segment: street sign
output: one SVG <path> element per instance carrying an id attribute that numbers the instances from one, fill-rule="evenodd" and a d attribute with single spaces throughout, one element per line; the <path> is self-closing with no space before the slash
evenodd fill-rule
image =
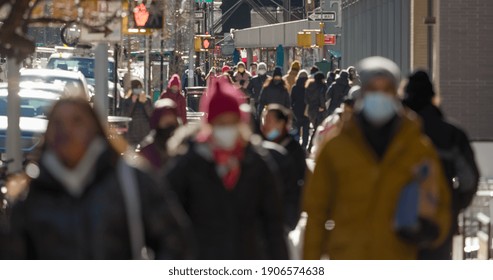
<path id="1" fill-rule="evenodd" d="M 89 26 L 98 26 L 97 28 L 93 28 L 85 26 L 82 26 L 81 31 L 80 42 L 86 42 L 90 43 L 95 42 L 121 42 L 122 27 L 121 18 L 117 16 L 118 12 L 122 10 L 122 1 L 114 0 L 107 1 L 101 0 L 89 0 L 85 2 L 91 2 L 95 5 L 92 5 L 93 9 L 84 11 L 86 16 L 83 20 L 84 23 Z M 106 22 L 110 19 L 113 19 L 108 23 Z"/>
<path id="2" fill-rule="evenodd" d="M 310 14 L 308 17 L 310 20 L 317 21 L 335 22 L 336 20 L 336 12 L 326 11 L 322 12 L 319 12 Z"/>
<path id="3" fill-rule="evenodd" d="M 325 45 L 336 45 L 336 35 L 334 34 L 325 34 L 324 39 Z"/>
<path id="4" fill-rule="evenodd" d="M 197 19 L 204 19 L 204 12 L 200 11 L 196 11 L 195 13 L 194 11 L 194 18 Z"/>

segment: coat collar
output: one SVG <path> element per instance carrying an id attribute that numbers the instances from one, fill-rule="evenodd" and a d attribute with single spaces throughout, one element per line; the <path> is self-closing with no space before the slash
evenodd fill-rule
<path id="1" fill-rule="evenodd" d="M 365 138 L 355 115 L 351 116 L 344 124 L 341 133 L 347 135 L 349 140 L 354 142 L 355 146 L 360 147 L 363 155 L 372 161 L 372 163 L 391 166 L 394 163 L 399 160 L 400 156 L 405 149 L 411 145 L 413 141 L 420 137 L 421 133 L 421 126 L 419 120 L 415 114 L 409 113 L 403 110 L 404 111 L 399 112 L 399 119 L 396 125 L 396 130 L 382 159 L 380 161 L 371 147 L 367 142 Z"/>

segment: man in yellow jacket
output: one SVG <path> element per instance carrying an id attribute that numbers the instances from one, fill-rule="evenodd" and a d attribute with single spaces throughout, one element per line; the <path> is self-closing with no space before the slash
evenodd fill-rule
<path id="1" fill-rule="evenodd" d="M 359 68 L 362 85 L 362 95 L 356 103 L 355 112 L 342 126 L 340 133 L 325 144 L 316 161 L 315 171 L 306 188 L 304 196 L 304 208 L 308 215 L 303 252 L 305 259 L 318 259 L 326 257 L 333 259 L 417 259 L 418 249 L 439 245 L 446 237 L 450 224 L 450 195 L 437 154 L 429 140 L 422 134 L 418 117 L 406 111 L 401 107 L 396 95 L 400 79 L 400 72 L 396 63 L 381 57 L 371 57 L 362 61 Z M 399 227 L 403 215 L 412 215 L 415 210 L 416 224 L 410 228 Z M 409 186 L 417 185 L 414 197 Z"/>

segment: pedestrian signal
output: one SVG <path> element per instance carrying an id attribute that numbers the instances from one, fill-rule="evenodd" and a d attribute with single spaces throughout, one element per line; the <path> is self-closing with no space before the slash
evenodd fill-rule
<path id="1" fill-rule="evenodd" d="M 215 47 L 214 40 L 215 38 L 210 35 L 196 35 L 194 39 L 194 47 L 196 52 L 204 52 L 209 50 L 213 50 Z"/>

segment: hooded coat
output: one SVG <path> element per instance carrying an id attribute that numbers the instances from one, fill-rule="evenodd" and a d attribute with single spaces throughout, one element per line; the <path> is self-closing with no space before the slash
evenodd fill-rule
<path id="1" fill-rule="evenodd" d="M 190 141 L 179 148 L 184 152 L 173 159 L 170 164 L 166 177 L 192 222 L 198 249 L 199 259 L 217 260 L 270 259 L 288 259 L 284 234 L 279 182 L 273 172 L 272 165 L 266 157 L 267 152 L 254 144 L 248 144 L 244 151 L 244 156 L 241 162 L 241 173 L 237 183 L 232 190 L 227 190 L 219 176 L 210 150 L 206 144 Z M 193 170 L 193 176 L 189 175 Z"/>
<path id="2" fill-rule="evenodd" d="M 355 117 L 346 121 L 338 135 L 328 141 L 319 154 L 314 173 L 305 190 L 304 197 L 304 208 L 308 215 L 303 253 L 305 259 L 318 259 L 327 254 L 330 259 L 396 259 L 401 260 L 418 258 L 418 245 L 402 240 L 394 229 L 394 219 L 400 195 L 404 187 L 414 180 L 416 168 L 424 163 L 428 164 L 430 171 L 425 183 L 420 184 L 420 192 L 435 198 L 434 200 L 420 200 L 428 218 L 439 227 L 439 236 L 434 245 L 438 245 L 444 241 L 450 228 L 450 192 L 442 172 L 438 156 L 431 142 L 421 132 L 421 128 L 415 115 L 401 115 L 395 132 L 381 161 L 369 146 Z M 325 229 L 328 220 L 334 221 L 334 228 L 330 230 Z"/>
<path id="3" fill-rule="evenodd" d="M 258 111 L 259 115 L 267 105 L 272 104 L 278 104 L 290 109 L 291 102 L 288 90 L 285 81 L 281 79 L 281 83 L 277 85 L 274 84 L 273 79 L 269 79 L 266 83 L 263 88 L 259 100 L 259 106 Z"/>
<path id="4" fill-rule="evenodd" d="M 329 88 L 327 94 L 327 100 L 330 100 L 330 103 L 327 109 L 327 115 L 331 115 L 335 110 L 335 109 L 339 108 L 348 94 L 351 87 L 350 88 L 348 77 L 349 77 L 347 71 L 342 71 L 339 78 L 337 78 L 333 84 Z"/>
<path id="5" fill-rule="evenodd" d="M 308 107 L 308 116 L 312 124 L 316 127 L 322 122 L 324 113 L 319 111 L 320 108 L 325 108 L 326 97 L 325 94 L 327 90 L 327 85 L 324 83 L 319 83 L 314 80 L 308 82 L 305 93 L 305 102 Z"/>
<path id="6" fill-rule="evenodd" d="M 300 120 L 304 117 L 304 113 L 307 105 L 306 106 L 305 99 L 305 85 L 308 78 L 300 78 L 296 81 L 296 85 L 293 88 L 291 94 L 292 107 L 293 113 L 296 119 Z"/>
<path id="7" fill-rule="evenodd" d="M 294 61 L 291 65 L 290 69 L 286 75 L 283 78 L 285 81 L 287 85 L 288 90 L 290 94 L 292 93 L 292 89 L 296 83 L 296 79 L 299 72 L 301 68 L 300 64 L 298 61 Z"/>
<path id="8" fill-rule="evenodd" d="M 116 164 L 120 156 L 108 149 L 99 155 L 91 175 L 79 196 L 75 196 L 68 191 L 67 187 L 51 174 L 58 171 L 51 166 L 40 165 L 40 174 L 38 178 L 31 181 L 27 198 L 14 205 L 12 212 L 10 245 L 11 245 L 11 259 L 50 259 L 54 260 L 73 259 L 132 259 L 132 253 L 124 198 L 117 171 Z M 191 246 L 190 228 L 185 228 L 183 211 L 172 197 L 164 194 L 150 178 L 140 169 L 133 167 L 139 191 L 142 219 L 146 246 L 153 251 L 157 259 L 182 259 L 195 257 Z"/>
<path id="9" fill-rule="evenodd" d="M 180 77 L 176 74 L 174 74 L 169 81 L 167 89 L 161 94 L 160 99 L 167 98 L 171 99 L 172 100 L 176 103 L 177 107 L 178 118 L 179 116 L 184 124 L 188 123 L 187 122 L 187 115 L 186 111 L 187 103 L 185 97 L 181 94 L 182 88 L 180 80 Z M 179 89 L 180 90 L 176 93 L 171 92 L 171 89 L 170 89 L 173 85 L 177 85 Z"/>

